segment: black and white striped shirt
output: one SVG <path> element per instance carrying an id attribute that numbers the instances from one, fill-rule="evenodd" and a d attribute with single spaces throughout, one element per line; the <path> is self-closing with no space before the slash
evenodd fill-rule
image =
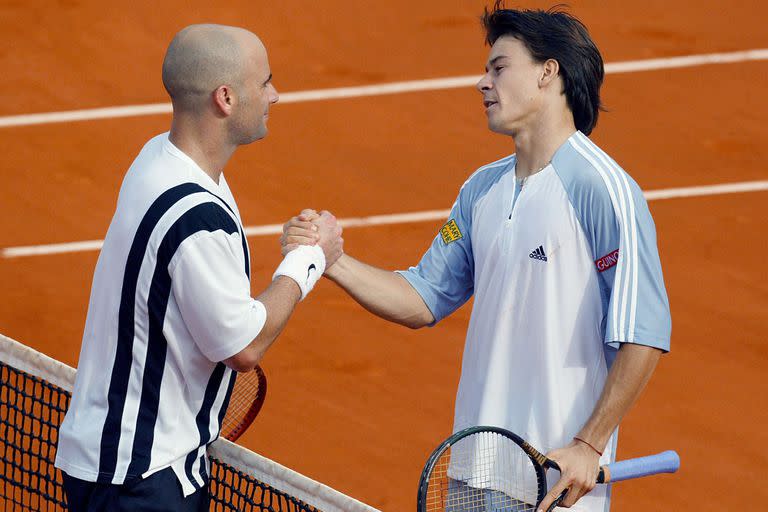
<path id="1" fill-rule="evenodd" d="M 221 362 L 245 348 L 261 330 L 267 317 L 264 305 L 250 297 L 248 248 L 235 202 L 223 175 L 218 185 L 168 139 L 167 132 L 148 141 L 125 176 L 115 212 L 96 267 L 71 406 L 60 429 L 56 466 L 77 479 L 121 485 L 171 466 L 187 496 L 204 485 L 207 478 L 206 446 L 217 437 L 234 381 L 234 373 Z"/>

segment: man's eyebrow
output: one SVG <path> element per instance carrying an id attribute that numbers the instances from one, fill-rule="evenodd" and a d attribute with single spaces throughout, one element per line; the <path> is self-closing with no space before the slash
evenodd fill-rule
<path id="1" fill-rule="evenodd" d="M 508 57 L 504 55 L 499 55 L 490 60 L 486 66 L 486 71 L 487 71 L 492 67 L 499 61 L 502 59 L 504 59 Z"/>

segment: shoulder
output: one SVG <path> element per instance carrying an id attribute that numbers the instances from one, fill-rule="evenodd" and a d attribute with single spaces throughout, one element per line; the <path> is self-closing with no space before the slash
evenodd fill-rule
<path id="1" fill-rule="evenodd" d="M 475 201 L 482 196 L 505 175 L 513 171 L 516 159 L 514 154 L 508 156 L 480 167 L 465 181 L 460 190 L 458 197 Z"/>
<path id="2" fill-rule="evenodd" d="M 167 218 L 168 233 L 183 239 L 196 232 L 214 232 L 219 231 L 226 235 L 239 234 L 239 222 L 234 213 L 228 206 L 224 200 L 197 183 L 187 182 L 175 186 L 164 191 L 155 202 L 152 208 L 157 207 L 163 218 Z"/>
<path id="3" fill-rule="evenodd" d="M 195 247 L 194 254 L 201 257 L 191 259 L 206 267 L 213 261 L 231 261 L 239 266 L 242 259 L 242 240 L 238 225 L 231 213 L 212 196 L 208 194 L 200 194 L 196 197 L 181 201 L 166 214 L 167 221 L 162 220 L 154 231 L 162 238 L 158 246 L 158 255 L 163 261 L 174 262 L 190 252 L 190 247 Z M 171 271 L 175 264 L 171 263 Z"/>
<path id="4" fill-rule="evenodd" d="M 154 237 L 166 244 L 176 245 L 194 233 L 206 231 L 210 232 L 221 231 L 227 235 L 239 232 L 237 219 L 222 200 L 200 185 L 192 181 L 168 186 L 157 186 L 147 197 L 143 207 L 128 201 L 126 208 L 134 207 L 134 212 L 131 216 L 137 216 L 134 222 L 138 222 L 136 229 L 147 237 Z"/>
<path id="5" fill-rule="evenodd" d="M 148 140 L 141 149 L 134 161 L 133 166 L 149 164 L 166 155 L 165 147 L 168 143 L 168 133 L 167 132 L 155 136 Z"/>
<path id="6" fill-rule="evenodd" d="M 578 131 L 557 151 L 552 161 L 553 166 L 569 196 L 572 201 L 587 201 L 592 204 L 599 202 L 618 205 L 642 196 L 640 188 L 631 176 L 611 157 L 591 140 Z"/>

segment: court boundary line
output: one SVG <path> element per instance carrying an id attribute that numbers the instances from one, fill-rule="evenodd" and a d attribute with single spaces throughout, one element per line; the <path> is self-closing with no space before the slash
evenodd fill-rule
<path id="1" fill-rule="evenodd" d="M 652 190 L 644 192 L 645 199 L 650 201 L 751 192 L 768 191 L 768 180 L 753 181 Z M 423 222 L 447 219 L 450 209 L 376 215 L 363 217 L 354 217 L 339 219 L 339 223 L 345 228 L 377 226 Z M 99 250 L 103 244 L 103 240 L 88 240 L 84 241 L 39 245 L 11 247 L 0 249 L 0 257 L 6 259 L 33 256 L 80 252 Z M 282 224 L 269 224 L 265 225 L 245 227 L 245 233 L 247 237 L 274 235 L 282 233 Z"/>
<path id="2" fill-rule="evenodd" d="M 473 86 L 480 79 L 480 75 L 441 78 L 384 83 L 372 85 L 319 89 L 284 93 L 280 95 L 280 103 L 286 104 L 304 102 L 351 98 L 459 88 Z M 172 113 L 171 103 L 133 105 L 4 116 L 0 116 L 0 128 L 81 121 L 165 114 Z M 750 61 L 768 60 L 768 48 L 739 51 L 614 62 L 605 64 L 606 74 L 615 74 L 689 67 L 716 64 L 726 64 Z"/>

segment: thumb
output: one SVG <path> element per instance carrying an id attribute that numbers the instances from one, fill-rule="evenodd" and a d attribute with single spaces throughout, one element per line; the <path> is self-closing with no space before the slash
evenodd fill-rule
<path id="1" fill-rule="evenodd" d="M 550 512 L 561 503 L 568 491 L 567 487 L 559 481 L 545 496 L 537 508 L 537 512 Z"/>
<path id="2" fill-rule="evenodd" d="M 302 221 L 312 221 L 319 217 L 319 215 L 316 210 L 310 209 L 305 209 L 303 210 L 302 210 L 298 217 Z"/>

